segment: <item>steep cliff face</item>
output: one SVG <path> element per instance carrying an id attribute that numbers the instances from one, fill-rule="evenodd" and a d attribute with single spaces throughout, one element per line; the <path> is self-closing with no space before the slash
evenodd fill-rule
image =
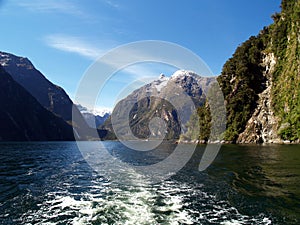
<path id="1" fill-rule="evenodd" d="M 221 138 L 230 143 L 266 143 L 299 142 L 300 136 L 300 0 L 283 0 L 281 4 L 282 11 L 273 15 L 274 23 L 262 30 L 257 36 L 253 36 L 239 46 L 231 58 L 225 63 L 221 74 L 217 79 L 224 95 L 227 119 L 226 131 Z M 182 72 L 172 76 L 171 80 L 184 89 L 187 94 L 192 97 L 196 107 L 198 107 L 197 112 L 189 118 L 181 118 L 176 115 L 176 111 L 160 100 L 146 95 L 155 86 L 159 87 L 159 92 L 176 94 L 167 81 L 156 81 L 136 91 L 117 105 L 117 115 L 122 116 L 122 109 L 131 102 L 136 102 L 129 116 L 131 130 L 138 136 L 146 137 L 150 135 L 147 125 L 151 118 L 158 116 L 165 119 L 169 129 L 169 137 L 178 138 L 180 131 L 180 122 L 187 130 L 181 138 L 188 140 L 214 141 L 211 138 L 212 123 L 216 122 L 217 117 L 211 115 L 210 106 L 206 100 L 205 92 L 204 83 L 186 72 Z M 161 98 L 166 97 L 161 94 Z"/>
<path id="2" fill-rule="evenodd" d="M 54 84 L 47 79 L 41 72 L 36 69 L 29 59 L 11 54 L 10 53 L 0 52 L 0 64 L 6 72 L 8 72 L 14 80 L 33 96 L 43 107 L 58 117 L 60 117 L 68 123 L 71 124 L 82 139 L 90 138 L 92 135 L 89 127 L 82 116 L 78 109 L 73 103 L 72 101 L 64 90 L 64 89 Z M 76 119 L 76 121 L 73 120 L 73 115 Z"/>
<path id="3" fill-rule="evenodd" d="M 63 89 L 47 80 L 43 74 L 36 69 L 33 65 L 27 58 L 23 57 L 16 56 L 12 54 L 8 53 L 0 52 L 0 63 L 7 72 L 12 76 L 14 80 L 22 86 L 33 96 L 38 100 L 40 104 L 50 111 L 60 116 L 67 121 L 72 120 L 72 114 L 70 110 L 72 107 L 72 101 L 68 96 Z"/>
<path id="4" fill-rule="evenodd" d="M 273 53 L 269 53 L 264 56 L 262 64 L 265 69 L 263 75 L 266 79 L 266 89 L 262 93 L 258 94 L 258 98 L 257 105 L 254 112 L 251 117 L 248 121 L 243 132 L 238 136 L 237 143 L 276 143 L 280 142 L 280 138 L 277 133 L 278 129 L 278 117 L 276 117 L 272 106 L 271 92 L 273 85 L 272 79 L 272 75 L 274 71 L 276 63 L 275 57 Z"/>
<path id="5" fill-rule="evenodd" d="M 270 47 L 276 57 L 277 61 L 273 75 L 273 87 L 271 91 L 272 100 L 272 104 L 275 113 L 279 119 L 279 123 L 278 133 L 283 140 L 299 141 L 300 137 L 300 0 L 283 0 L 281 6 L 282 12 L 273 16 L 274 20 L 274 24 L 270 26 Z"/>
<path id="6" fill-rule="evenodd" d="M 247 122 L 255 111 L 258 104 L 259 96 L 266 88 L 267 84 L 267 77 L 264 75 L 265 67 L 262 63 L 263 55 L 263 50 L 266 46 L 266 40 L 260 35 L 256 37 L 252 37 L 240 46 L 237 49 L 232 58 L 229 59 L 225 64 L 223 68 L 222 74 L 218 77 L 218 81 L 223 92 L 225 100 L 227 115 L 227 129 L 224 136 L 225 140 L 232 142 L 236 142 L 239 136 L 245 129 Z"/>
<path id="7" fill-rule="evenodd" d="M 299 141 L 300 137 L 300 26 L 300 1 L 283 0 L 281 6 L 282 12 L 273 15 L 274 23 L 268 27 L 265 27 L 256 37 L 252 37 L 240 46 L 237 49 L 233 56 L 224 65 L 222 73 L 218 79 L 226 100 L 227 118 L 227 129 L 225 135 L 225 140 L 232 142 L 243 143 L 253 143 L 293 141 Z"/>
<path id="8" fill-rule="evenodd" d="M 37 100 L 20 85 L 0 66 L 0 119 L 1 123 L 0 130 L 0 141 L 62 141 L 74 140 L 74 137 L 72 127 L 63 120 L 63 119 L 56 116 L 39 104 Z"/>

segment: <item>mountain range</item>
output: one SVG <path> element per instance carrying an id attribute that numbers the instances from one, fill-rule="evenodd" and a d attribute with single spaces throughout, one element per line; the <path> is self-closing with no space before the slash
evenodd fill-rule
<path id="1" fill-rule="evenodd" d="M 299 143 L 300 137 L 300 11 L 300 1 L 283 0 L 281 4 L 282 11 L 272 16 L 274 23 L 260 31 L 257 36 L 253 36 L 239 46 L 231 58 L 227 60 L 223 67 L 221 74 L 216 79 L 220 86 L 224 96 L 227 118 L 226 129 L 221 141 L 232 143 L 287 143 L 294 142 Z M 175 93 L 167 81 L 156 81 L 137 90 L 120 102 L 114 111 L 121 121 L 127 121 L 122 117 L 125 107 L 132 102 L 136 102 L 129 115 L 130 119 L 129 125 L 133 133 L 143 138 L 147 137 L 151 134 L 147 127 L 150 120 L 156 116 L 163 118 L 168 127 L 167 138 L 179 138 L 192 141 L 206 141 L 210 138 L 212 119 L 209 105 L 205 98 L 201 81 L 192 78 L 184 71 L 178 78 L 176 84 L 185 88 L 186 93 L 192 97 L 197 107 L 198 121 L 192 116 L 188 122 L 185 118 L 180 120 L 171 106 L 161 107 L 167 105 L 164 101 L 147 96 L 148 91 L 154 86 L 159 84 L 161 91 Z M 179 137 L 180 129 L 179 123 L 183 124 L 188 130 L 183 136 Z M 106 125 L 109 130 L 112 126 L 108 120 Z M 117 124 L 119 129 L 126 124 Z M 195 124 L 199 124 L 199 128 Z"/>
<path id="2" fill-rule="evenodd" d="M 195 106 L 198 107 L 204 104 L 206 97 L 206 92 L 211 84 L 217 80 L 215 78 L 201 77 L 191 71 L 180 70 L 176 72 L 169 78 L 162 74 L 160 75 L 159 79 L 147 84 L 136 90 L 118 103 L 115 107 L 110 118 L 105 123 L 104 127 L 112 132 L 119 132 L 117 136 L 126 139 L 132 139 L 131 132 L 134 136 L 145 139 L 158 137 L 164 134 L 164 139 L 179 139 L 181 133 L 186 131 L 188 129 L 184 126 L 189 120 Z M 152 130 L 149 129 L 149 122 L 155 118 L 160 118 L 167 128 L 162 132 L 163 126 L 152 127 Z M 116 118 L 114 124 L 110 119 Z"/>
<path id="3" fill-rule="evenodd" d="M 93 128 L 97 128 L 103 125 L 105 121 L 109 118 L 110 114 L 110 113 L 106 111 L 104 112 L 96 112 L 91 110 L 86 107 L 83 106 L 79 104 L 76 104 L 76 106 L 84 118 L 89 127 Z M 100 114 L 102 115 L 99 115 Z"/>
<path id="4" fill-rule="evenodd" d="M 12 123 L 11 125 L 6 124 L 9 120 L 4 121 L 5 115 L 1 118 L 2 128 L 2 132 L 0 136 L 0 140 L 39 140 L 43 141 L 52 140 L 75 140 L 74 133 L 77 139 L 83 140 L 94 139 L 99 139 L 98 135 L 95 135 L 92 128 L 90 127 L 82 114 L 63 89 L 49 81 L 41 72 L 36 69 L 29 59 L 22 57 L 16 56 L 10 53 L 0 52 L 0 60 L 2 85 L 8 84 L 12 85 L 3 87 L 1 98 L 3 102 L 2 107 L 6 110 L 5 114 L 10 116 Z M 19 130 L 23 130 L 24 135 L 17 132 L 13 132 L 13 127 L 19 127 Z M 107 133 L 105 131 L 97 130 L 101 137 Z M 21 93 L 18 100 L 14 94 L 14 88 L 17 93 Z M 20 110 L 26 102 L 26 108 L 31 110 Z M 52 126 L 57 128 L 56 130 L 47 126 L 50 121 Z M 37 125 L 46 127 L 44 132 Z M 75 124 L 72 119 L 74 115 L 77 119 Z M 37 116 L 35 121 L 39 121 L 39 123 L 34 121 L 33 115 Z M 4 92 L 5 88 L 10 88 L 9 91 Z M 8 104 L 12 107 L 3 107 Z M 45 113 L 52 118 L 48 118 Z M 27 119 L 21 120 L 22 117 Z M 47 134 L 51 131 L 51 135 Z M 30 129 L 30 134 L 27 134 Z"/>
<path id="5" fill-rule="evenodd" d="M 68 140 L 74 140 L 73 130 L 77 139 L 83 140 L 98 139 L 113 139 L 117 137 L 128 138 L 136 137 L 145 139 L 162 137 L 168 139 L 199 141 L 209 141 L 211 130 L 211 125 L 214 121 L 207 98 L 207 93 L 213 83 L 218 82 L 223 93 L 226 107 L 226 130 L 222 137 L 223 141 L 233 143 L 266 143 L 299 142 L 300 135 L 300 0 L 283 0 L 281 4 L 282 11 L 273 15 L 274 23 L 262 29 L 258 35 L 251 37 L 237 48 L 234 54 L 225 63 L 221 73 L 218 77 L 210 78 L 199 76 L 192 71 L 178 70 L 170 78 L 161 74 L 158 79 L 136 90 L 118 103 L 114 109 L 111 116 L 107 114 L 103 117 L 95 115 L 82 106 L 75 105 L 63 89 L 49 81 L 27 58 L 16 56 L 10 53 L 0 52 L 0 102 L 1 106 L 0 115 L 1 126 L 0 131 L 0 141 Z M 157 124 L 150 124 L 156 118 Z M 76 116 L 76 123 L 71 119 Z M 96 127 L 98 136 L 94 131 Z"/>

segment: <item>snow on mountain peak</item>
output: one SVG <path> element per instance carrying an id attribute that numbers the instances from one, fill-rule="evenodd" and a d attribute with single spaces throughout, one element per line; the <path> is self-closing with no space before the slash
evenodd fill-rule
<path id="1" fill-rule="evenodd" d="M 153 81 L 154 89 L 155 87 L 157 91 L 160 92 L 162 88 L 166 86 L 168 82 L 169 78 L 167 77 L 162 73 L 161 73 L 158 80 Z"/>
<path id="2" fill-rule="evenodd" d="M 183 77 L 187 77 L 187 76 L 189 77 L 194 76 L 198 76 L 195 72 L 187 70 L 177 70 L 171 77 L 171 79 L 177 79 Z"/>
<path id="3" fill-rule="evenodd" d="M 95 115 L 97 115 L 102 117 L 106 115 L 107 114 L 111 115 L 112 111 L 112 109 L 110 108 L 94 108 L 96 109 L 92 110 L 92 113 Z"/>
<path id="4" fill-rule="evenodd" d="M 107 114 L 111 115 L 112 109 L 110 108 L 97 108 L 97 107 L 93 109 L 91 109 L 81 105 L 82 104 L 76 104 L 77 107 L 81 113 L 86 114 L 92 114 L 96 116 L 100 116 L 102 117 Z"/>
<path id="5" fill-rule="evenodd" d="M 10 59 L 8 54 L 1 52 L 0 53 L 0 65 L 4 67 L 8 65 L 8 62 L 12 59 Z"/>
<path id="6" fill-rule="evenodd" d="M 159 79 L 164 79 L 165 77 L 165 76 L 162 72 L 159 77 Z"/>
<path id="7" fill-rule="evenodd" d="M 35 68 L 29 59 L 25 57 L 20 57 L 9 53 L 1 52 L 0 50 L 0 65 L 4 67 L 23 67 L 30 70 L 33 69 Z"/>

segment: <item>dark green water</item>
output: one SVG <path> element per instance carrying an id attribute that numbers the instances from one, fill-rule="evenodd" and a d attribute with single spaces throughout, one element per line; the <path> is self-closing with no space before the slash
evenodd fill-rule
<path id="1" fill-rule="evenodd" d="M 203 146 L 198 148 L 193 157 L 185 167 L 167 180 L 157 184 L 151 184 L 142 176 L 133 170 L 121 169 L 122 175 L 127 174 L 126 182 L 118 182 L 123 177 L 113 176 L 109 172 L 114 164 L 101 164 L 101 170 L 97 173 L 93 171 L 82 157 L 75 142 L 64 142 L 60 143 L 0 143 L 0 224 L 300 224 L 300 145 L 270 145 L 264 146 L 252 145 L 228 145 L 222 146 L 221 150 L 212 165 L 203 172 L 199 172 L 197 168 L 203 152 Z M 139 162 L 156 161 L 166 156 L 170 150 L 162 146 L 155 154 L 151 153 L 139 154 L 127 149 L 118 142 L 105 142 L 105 146 L 113 151 L 115 155 L 124 160 L 132 163 Z M 94 143 L 86 143 L 92 148 Z M 99 152 L 107 150 L 99 149 Z"/>

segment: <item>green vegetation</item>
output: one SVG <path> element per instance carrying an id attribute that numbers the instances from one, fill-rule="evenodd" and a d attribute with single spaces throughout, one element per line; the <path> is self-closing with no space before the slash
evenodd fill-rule
<path id="1" fill-rule="evenodd" d="M 227 129 L 224 138 L 227 140 L 234 142 L 237 138 L 239 133 L 243 131 L 247 122 L 255 109 L 258 98 L 258 94 L 264 91 L 266 79 L 263 75 L 264 68 L 260 65 L 264 54 L 262 52 L 266 47 L 266 41 L 263 35 L 268 31 L 265 31 L 256 37 L 252 37 L 247 41 L 238 47 L 232 58 L 230 58 L 225 64 L 221 76 L 218 77 L 218 81 L 223 91 L 226 103 L 227 115 Z"/>
<path id="2" fill-rule="evenodd" d="M 181 136 L 181 139 L 186 140 L 199 140 L 204 143 L 208 141 L 219 141 L 223 139 L 223 134 L 225 129 L 226 119 L 226 112 L 222 90 L 220 88 L 217 82 L 212 82 L 210 85 L 208 90 L 206 94 L 206 100 L 203 105 L 200 105 L 191 117 L 187 125 L 188 130 L 185 134 Z"/>
<path id="3" fill-rule="evenodd" d="M 235 142 L 240 134 L 245 130 L 245 126 L 257 107 L 257 102 L 259 98 L 259 94 L 265 90 L 268 82 L 272 82 L 271 97 L 271 106 L 278 121 L 278 128 L 277 132 L 282 139 L 294 141 L 300 139 L 300 0 L 283 0 L 281 5 L 282 13 L 276 13 L 272 16 L 274 23 L 268 27 L 266 27 L 256 36 L 252 36 L 245 42 L 238 47 L 232 57 L 225 63 L 221 74 L 217 79 L 224 95 L 226 107 L 227 121 L 226 130 L 224 134 L 223 139 L 231 142 Z M 211 124 L 214 120 L 210 114 L 209 107 L 207 103 L 201 107 L 197 111 L 200 123 L 196 123 L 196 115 L 192 116 L 191 120 L 188 125 L 188 131 L 186 135 L 195 140 L 196 129 L 200 130 L 200 135 L 198 131 L 198 139 L 203 140 L 207 140 L 210 135 Z M 274 55 L 276 63 L 273 71 L 270 72 L 268 67 L 263 60 L 268 55 Z"/>
<path id="4" fill-rule="evenodd" d="M 279 133 L 282 139 L 295 141 L 294 140 L 300 139 L 300 0 L 283 0 L 281 5 L 282 9 L 282 12 L 273 16 L 274 22 L 270 27 L 271 35 L 271 48 L 277 59 L 276 67 L 273 76 L 273 86 L 272 93 L 273 107 L 276 114 L 279 118 L 280 126 Z"/>
<path id="5" fill-rule="evenodd" d="M 207 102 L 206 104 L 202 106 L 197 109 L 197 112 L 199 119 L 200 132 L 199 137 L 200 140 L 204 140 L 206 142 L 209 140 L 211 132 L 211 121 L 212 119 L 209 105 Z"/>
<path id="6" fill-rule="evenodd" d="M 206 142 L 209 140 L 211 132 L 211 117 L 210 108 L 208 102 L 205 102 L 205 104 L 197 108 L 196 112 L 192 114 L 190 119 L 186 126 L 188 130 L 185 134 L 181 136 L 181 140 L 200 140 Z"/>
<path id="7" fill-rule="evenodd" d="M 232 142 L 236 142 L 240 134 L 244 131 L 249 120 L 257 107 L 259 95 L 271 84 L 271 95 L 266 99 L 272 102 L 264 103 L 266 108 L 271 106 L 276 118 L 273 120 L 278 123 L 276 128 L 272 127 L 282 139 L 294 141 L 300 139 L 300 0 L 283 0 L 281 5 L 282 11 L 272 16 L 274 23 L 269 26 L 264 28 L 257 36 L 253 36 L 239 46 L 231 58 L 225 63 L 221 74 L 217 79 L 223 93 L 226 107 L 226 131 L 221 134 L 225 129 L 223 125 L 225 122 L 225 118 L 220 118 L 219 115 L 225 114 L 224 106 L 221 92 L 217 86 L 212 86 L 210 91 L 206 95 L 206 103 L 201 102 L 200 106 L 195 113 L 191 116 L 190 120 L 186 125 L 187 130 L 180 138 L 183 140 L 192 140 L 211 141 L 223 139 Z M 166 120 L 168 131 L 166 138 L 175 137 L 176 139 L 181 132 L 176 112 L 167 104 L 160 100 L 158 102 L 151 98 L 141 100 L 131 112 L 130 115 L 131 121 L 130 126 L 133 133 L 146 139 L 150 134 L 147 125 L 153 117 L 158 116 Z M 255 135 L 261 131 L 253 131 Z M 174 90 L 170 88 L 171 93 Z M 272 62 L 272 70 L 270 70 Z M 181 99 L 176 100 L 181 102 Z M 264 129 L 259 127 L 257 129 Z"/>
<path id="8" fill-rule="evenodd" d="M 218 79 L 226 100 L 227 118 L 227 129 L 224 136 L 225 140 L 235 141 L 240 133 L 244 130 L 247 122 L 250 118 L 257 104 L 258 96 L 265 88 L 266 78 L 263 73 L 266 69 L 262 63 L 263 55 L 269 53 L 274 53 L 276 60 L 276 66 L 271 78 L 273 84 L 272 89 L 272 106 L 276 115 L 279 119 L 278 132 L 281 138 L 294 141 L 300 138 L 300 72 L 300 0 L 282 0 L 282 12 L 273 15 L 274 23 L 270 26 L 263 29 L 258 36 L 251 38 L 238 47 L 232 58 L 229 59 L 225 64 L 221 75 Z"/>

